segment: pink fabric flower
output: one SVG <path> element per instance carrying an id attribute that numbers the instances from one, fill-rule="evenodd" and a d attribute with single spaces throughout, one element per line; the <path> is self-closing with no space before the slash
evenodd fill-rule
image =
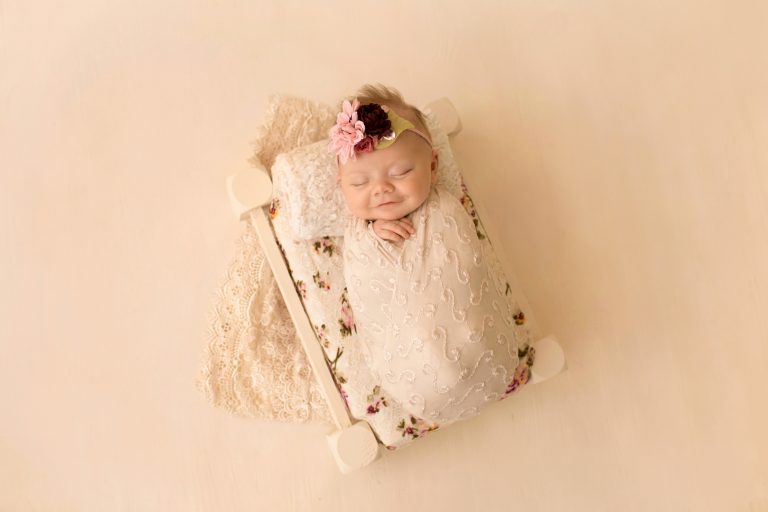
<path id="1" fill-rule="evenodd" d="M 329 150 L 337 154 L 341 163 L 345 163 L 351 158 L 355 158 L 355 145 L 364 138 L 365 124 L 358 119 L 357 111 L 359 107 L 359 102 L 356 98 L 354 101 L 344 100 L 342 107 L 342 112 L 337 113 L 337 123 L 329 130 L 330 141 L 329 146 Z"/>

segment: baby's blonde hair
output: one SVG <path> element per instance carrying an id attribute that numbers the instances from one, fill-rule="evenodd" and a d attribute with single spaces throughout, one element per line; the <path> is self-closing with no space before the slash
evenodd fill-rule
<path id="1" fill-rule="evenodd" d="M 413 122 L 431 138 L 431 133 L 427 125 L 425 115 L 416 107 L 406 102 L 401 94 L 397 89 L 379 83 L 375 84 L 364 84 L 357 92 L 356 97 L 362 105 L 373 103 L 390 106 Z"/>

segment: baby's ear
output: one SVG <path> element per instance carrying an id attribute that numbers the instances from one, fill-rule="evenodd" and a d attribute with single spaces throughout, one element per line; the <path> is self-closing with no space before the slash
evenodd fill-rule
<path id="1" fill-rule="evenodd" d="M 438 168 L 439 158 L 438 151 L 435 149 L 432 150 L 431 173 L 431 177 L 433 178 L 433 182 L 436 177 L 437 172 Z"/>

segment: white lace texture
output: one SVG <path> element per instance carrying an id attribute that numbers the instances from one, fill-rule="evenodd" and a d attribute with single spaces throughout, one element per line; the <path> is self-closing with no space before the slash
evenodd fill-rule
<path id="1" fill-rule="evenodd" d="M 203 392 L 212 404 L 239 415 L 289 422 L 321 421 L 331 423 L 326 403 L 319 389 L 271 271 L 265 259 L 253 227 L 250 223 L 244 223 L 245 231 L 236 244 L 236 254 L 216 295 L 215 304 L 209 319 L 208 340 L 205 360 L 198 383 Z"/>
<path id="2" fill-rule="evenodd" d="M 211 404 L 238 415 L 288 422 L 321 421 L 331 423 L 327 406 L 314 377 L 286 307 L 264 255 L 253 226 L 247 221 L 243 234 L 236 244 L 235 255 L 214 298 L 206 334 L 206 344 L 197 386 Z M 273 94 L 261 126 L 253 143 L 253 155 L 248 162 L 269 170 L 278 154 L 322 139 L 335 118 L 335 112 L 328 106 L 302 98 Z"/>

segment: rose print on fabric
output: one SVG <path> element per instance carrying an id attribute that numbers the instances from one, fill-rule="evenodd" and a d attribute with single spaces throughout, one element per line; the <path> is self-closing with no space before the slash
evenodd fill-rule
<path id="1" fill-rule="evenodd" d="M 332 240 L 327 235 L 318 240 L 314 241 L 313 245 L 313 249 L 316 254 L 320 254 L 323 253 L 330 257 L 334 255 L 335 246 Z"/>
<path id="2" fill-rule="evenodd" d="M 465 185 L 463 179 L 461 182 L 461 187 L 463 194 L 460 201 L 462 205 L 472 218 L 476 230 L 476 234 L 479 240 L 484 240 L 486 237 L 485 233 L 471 198 L 468 193 L 468 190 Z"/>
<path id="3" fill-rule="evenodd" d="M 316 285 L 321 289 L 326 290 L 326 291 L 331 289 L 330 282 L 326 281 L 327 280 L 322 279 L 319 271 L 317 271 L 313 276 L 313 280 Z"/>
<path id="4" fill-rule="evenodd" d="M 336 386 L 342 397 L 343 398 L 348 411 L 351 411 L 349 401 L 349 396 L 342 384 L 348 383 L 346 379 L 337 368 L 337 364 L 343 353 L 343 348 L 339 347 L 333 360 L 328 361 Z"/>
<path id="5" fill-rule="evenodd" d="M 277 217 L 279 210 L 280 206 L 280 202 L 278 198 L 273 198 L 270 204 L 269 209 L 269 213 L 270 219 L 274 219 Z"/>
<path id="6" fill-rule="evenodd" d="M 349 396 L 345 390 L 340 386 L 338 386 L 338 388 L 343 398 L 348 410 L 350 409 L 349 400 Z"/>
<path id="7" fill-rule="evenodd" d="M 516 390 L 522 385 L 526 383 L 530 377 L 530 371 L 528 366 L 520 366 L 516 371 L 514 377 L 512 381 L 507 387 L 505 391 L 505 397 L 512 393 Z"/>
<path id="8" fill-rule="evenodd" d="M 422 437 L 429 432 L 439 429 L 439 425 L 436 423 L 429 424 L 422 419 L 409 414 L 409 420 L 402 419 L 398 425 L 397 430 L 400 431 L 403 437 L 410 436 L 412 440 L 421 437 Z"/>
<path id="9" fill-rule="evenodd" d="M 330 360 L 330 368 L 338 383 L 342 384 L 347 382 L 347 380 L 337 369 L 337 364 L 339 359 L 343 353 L 343 347 L 338 347 L 334 359 Z"/>
<path id="10" fill-rule="evenodd" d="M 296 288 L 300 295 L 302 299 L 306 299 L 307 297 L 307 291 L 306 284 L 303 280 L 298 280 L 294 283 L 296 284 Z"/>
<path id="11" fill-rule="evenodd" d="M 339 319 L 340 331 L 343 338 L 351 335 L 354 330 L 355 334 L 357 331 L 353 316 L 352 310 L 347 297 L 347 288 L 345 287 L 342 292 L 341 299 L 341 318 Z"/>
<path id="12" fill-rule="evenodd" d="M 531 375 L 530 371 L 535 359 L 535 349 L 530 346 L 527 346 L 517 351 L 521 361 L 525 358 L 525 364 L 518 365 L 512 381 L 508 385 L 503 396 L 499 399 L 504 399 L 520 387 L 528 382 Z"/>
<path id="13" fill-rule="evenodd" d="M 330 341 L 327 336 L 326 325 L 322 323 L 319 327 L 313 324 L 314 329 L 317 337 L 321 342 L 322 345 L 326 348 L 330 348 Z"/>
<path id="14" fill-rule="evenodd" d="M 367 395 L 367 400 L 369 404 L 367 408 L 367 414 L 372 415 L 378 413 L 380 409 L 380 407 L 384 407 L 388 406 L 387 402 L 385 397 L 380 394 L 380 386 L 376 385 L 373 389 L 371 394 Z"/>

